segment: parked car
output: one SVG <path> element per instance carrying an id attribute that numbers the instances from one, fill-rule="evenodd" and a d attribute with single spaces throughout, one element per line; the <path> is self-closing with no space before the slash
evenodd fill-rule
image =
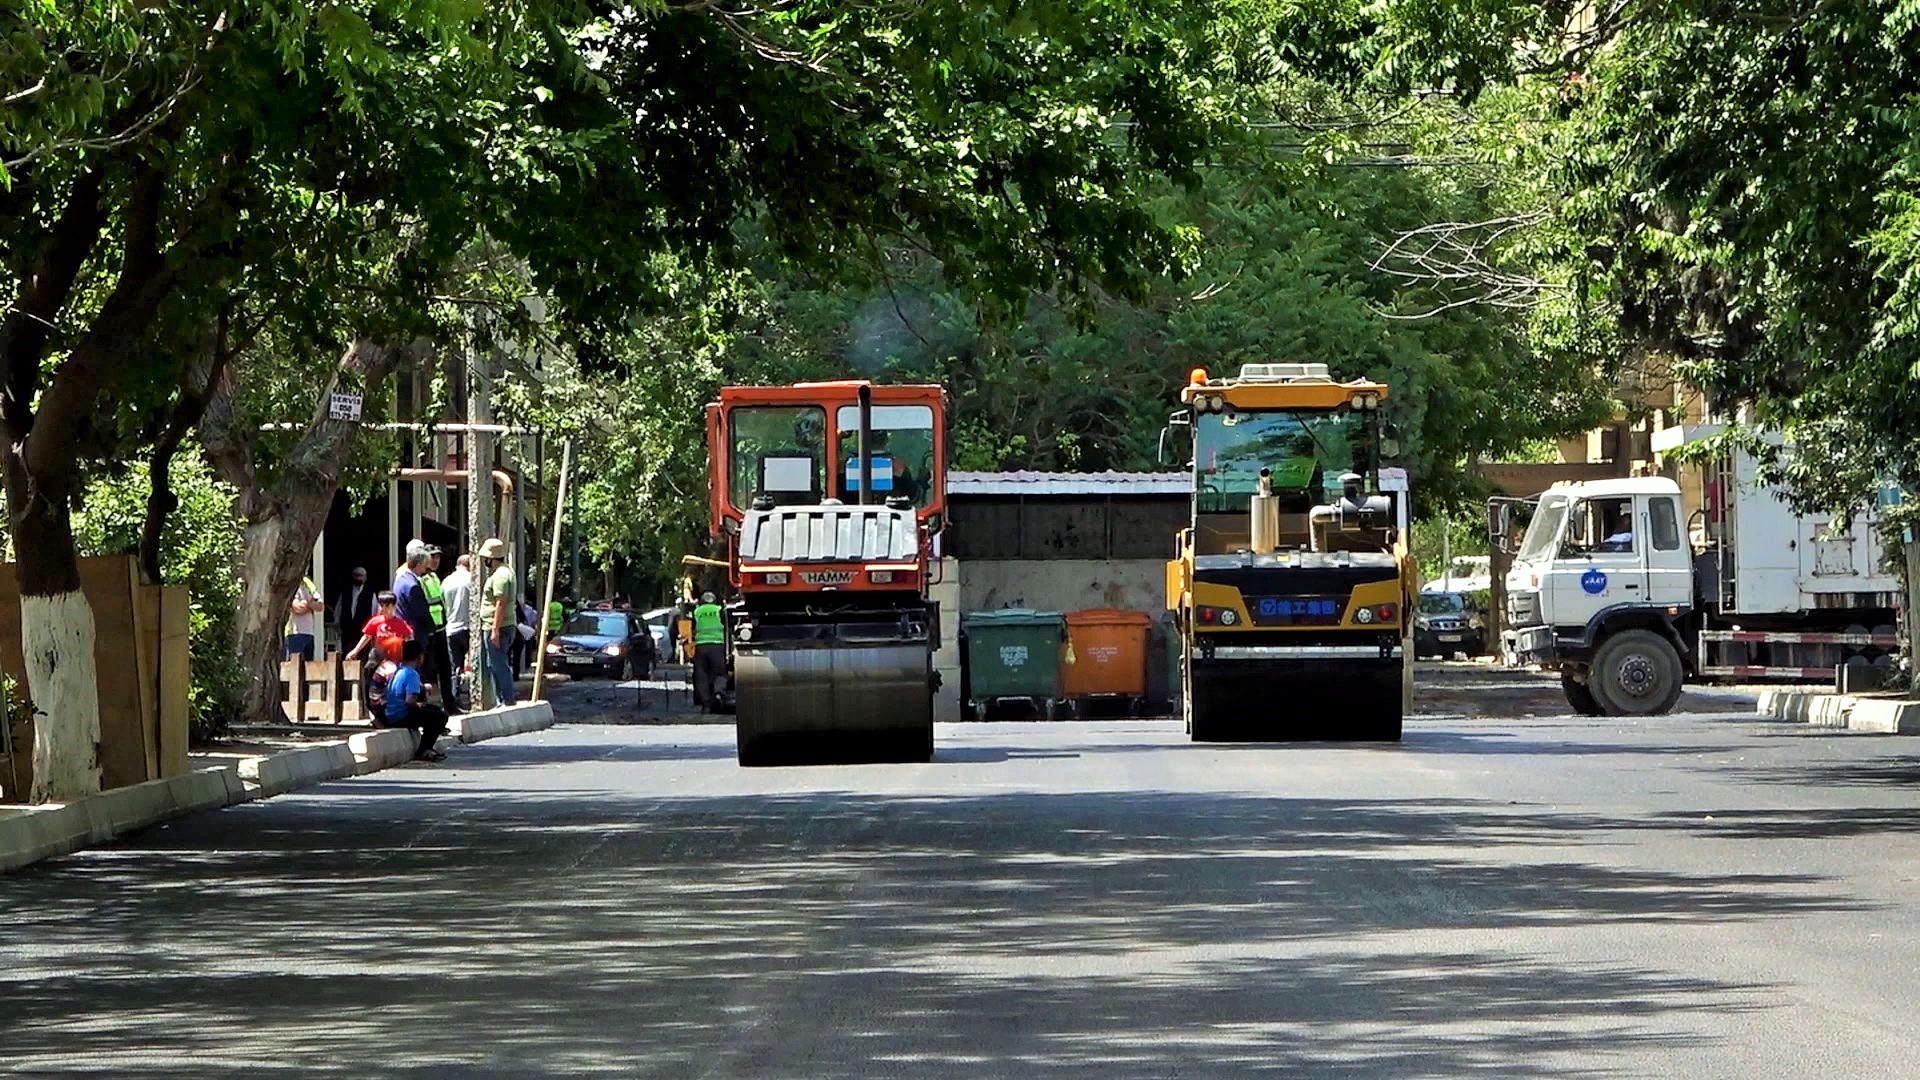
<path id="1" fill-rule="evenodd" d="M 1422 591 L 1417 600 L 1414 627 L 1415 658 L 1450 657 L 1456 652 L 1478 657 L 1486 652 L 1486 639 L 1484 623 L 1464 592 Z"/>
<path id="2" fill-rule="evenodd" d="M 547 662 L 553 669 L 574 674 L 596 674 L 625 679 L 650 677 L 655 655 L 655 640 L 644 617 L 628 611 L 604 609 L 578 611 L 564 623 L 559 633 L 550 637 L 546 646 Z"/>

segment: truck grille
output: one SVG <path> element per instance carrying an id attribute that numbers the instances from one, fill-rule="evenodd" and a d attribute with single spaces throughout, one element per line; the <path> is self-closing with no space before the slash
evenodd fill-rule
<path id="1" fill-rule="evenodd" d="M 1520 626 L 1538 624 L 1540 620 L 1536 593 L 1521 593 L 1508 595 L 1506 608 L 1509 625 Z"/>

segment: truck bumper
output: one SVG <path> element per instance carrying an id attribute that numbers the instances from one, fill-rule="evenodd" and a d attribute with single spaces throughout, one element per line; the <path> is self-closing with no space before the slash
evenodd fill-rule
<path id="1" fill-rule="evenodd" d="M 1550 626 L 1534 626 L 1505 631 L 1502 636 L 1502 648 L 1503 660 L 1507 666 L 1549 665 L 1557 659 L 1554 634 Z"/>

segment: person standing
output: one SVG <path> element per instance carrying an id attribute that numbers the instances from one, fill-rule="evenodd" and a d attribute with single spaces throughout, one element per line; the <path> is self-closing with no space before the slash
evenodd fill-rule
<path id="1" fill-rule="evenodd" d="M 324 606 L 317 588 L 311 578 L 303 577 L 290 603 L 289 616 L 284 630 L 285 656 L 290 659 L 298 654 L 310 662 L 315 659 L 315 646 L 321 623 L 320 614 Z"/>
<path id="2" fill-rule="evenodd" d="M 333 616 L 338 633 L 338 639 L 343 649 L 359 638 L 366 623 L 373 615 L 377 590 L 369 586 L 367 568 L 355 566 L 351 572 L 349 587 L 341 593 L 334 607 Z"/>
<path id="3" fill-rule="evenodd" d="M 705 592 L 692 612 L 694 651 L 694 695 L 696 703 L 711 711 L 714 705 L 713 699 L 715 683 L 725 674 L 726 650 L 726 634 L 722 612 L 712 592 Z"/>
<path id="4" fill-rule="evenodd" d="M 427 572 L 429 549 L 424 541 L 416 538 L 408 542 L 405 551 L 405 561 L 395 574 L 392 590 L 397 597 L 399 614 L 411 627 L 413 640 L 421 642 L 425 658 L 422 669 L 423 677 L 431 682 L 436 678 L 432 665 L 433 658 L 427 644 L 435 629 L 432 611 L 422 579 Z"/>
<path id="5" fill-rule="evenodd" d="M 472 560 L 470 555 L 461 554 L 456 561 L 456 569 L 443 580 L 442 587 L 447 619 L 447 631 L 450 665 L 454 673 L 465 670 L 471 642 L 470 629 L 472 576 L 470 570 Z M 447 700 L 450 704 L 458 700 L 450 696 Z"/>
<path id="6" fill-rule="evenodd" d="M 483 662 L 499 705 L 515 704 L 514 678 L 509 662 L 509 646 L 517 631 L 514 609 L 515 577 L 507 562 L 507 545 L 498 537 L 484 541 L 479 552 L 485 578 L 475 619 L 483 635 Z"/>
<path id="7" fill-rule="evenodd" d="M 427 559 L 425 572 L 420 575 L 421 588 L 427 600 L 430 618 L 434 621 L 432 633 L 426 638 L 427 667 L 449 714 L 459 712 L 453 692 L 453 672 L 450 655 L 443 584 L 438 574 L 441 557 L 440 547 L 427 544 Z"/>

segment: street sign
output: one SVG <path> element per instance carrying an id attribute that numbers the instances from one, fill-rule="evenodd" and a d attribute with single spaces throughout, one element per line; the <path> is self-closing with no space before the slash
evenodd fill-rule
<path id="1" fill-rule="evenodd" d="M 329 396 L 329 418 L 338 421 L 357 422 L 362 418 L 363 398 L 362 394 L 336 391 Z"/>

